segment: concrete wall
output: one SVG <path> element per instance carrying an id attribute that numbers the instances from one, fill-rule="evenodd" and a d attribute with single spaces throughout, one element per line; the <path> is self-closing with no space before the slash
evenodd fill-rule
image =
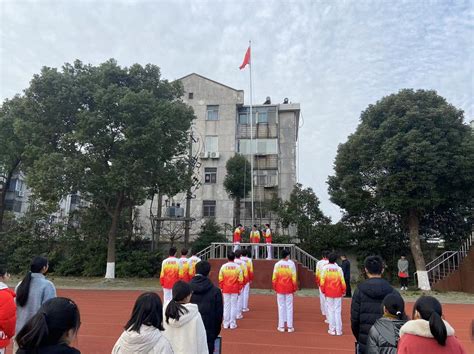
<path id="1" fill-rule="evenodd" d="M 279 105 L 279 158 L 279 197 L 285 200 L 289 199 L 291 193 L 296 182 L 296 147 L 299 110 L 300 109 L 299 104 L 289 104 L 285 105 Z"/>

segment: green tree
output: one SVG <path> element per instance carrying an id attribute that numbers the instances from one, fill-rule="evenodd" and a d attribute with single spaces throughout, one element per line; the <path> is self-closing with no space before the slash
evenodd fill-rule
<path id="1" fill-rule="evenodd" d="M 201 227 L 201 230 L 198 236 L 194 241 L 192 245 L 192 249 L 198 252 L 204 249 L 209 246 L 213 242 L 226 242 L 226 238 L 222 232 L 222 227 L 216 222 L 214 218 L 212 218 L 207 220 Z"/>
<path id="2" fill-rule="evenodd" d="M 251 189 L 251 171 L 250 164 L 244 156 L 240 154 L 237 154 L 229 159 L 226 164 L 227 174 L 224 181 L 224 187 L 228 194 L 234 201 L 234 225 L 240 224 L 241 199 L 246 198 Z"/>
<path id="3" fill-rule="evenodd" d="M 142 204 L 150 190 L 159 184 L 160 173 L 164 166 L 176 164 L 178 160 L 185 159 L 188 133 L 194 115 L 192 110 L 179 99 L 183 92 L 180 83 L 163 80 L 158 66 L 149 64 L 144 67 L 137 64 L 122 68 L 113 59 L 97 66 L 85 65 L 78 61 L 73 64 L 66 64 L 60 73 L 55 69 L 44 68 L 41 74 L 34 77 L 26 93 L 31 105 L 31 114 L 24 127 L 34 142 L 42 141 L 35 137 L 52 135 L 52 140 L 43 147 L 36 143 L 31 152 L 34 162 L 27 171 L 28 183 L 41 198 L 47 200 L 58 200 L 62 196 L 73 191 L 79 191 L 83 197 L 95 205 L 100 205 L 110 218 L 110 227 L 108 231 L 107 265 L 106 278 L 115 278 L 116 240 L 119 221 L 123 211 Z M 50 124 L 43 128 L 40 123 L 49 119 L 57 123 L 58 128 L 51 130 Z"/>
<path id="4" fill-rule="evenodd" d="M 430 289 L 419 234 L 420 222 L 426 214 L 438 209 L 464 205 L 471 210 L 474 190 L 474 146 L 470 127 L 463 123 L 463 112 L 448 103 L 434 91 L 404 89 L 395 94 L 385 97 L 362 112 L 359 126 L 354 134 L 350 135 L 347 142 L 339 146 L 335 164 L 335 175 L 328 178 L 330 198 L 350 215 L 359 215 L 377 210 L 381 210 L 395 214 L 401 218 L 402 226 L 408 230 L 410 248 L 416 266 L 419 286 L 425 290 Z"/>

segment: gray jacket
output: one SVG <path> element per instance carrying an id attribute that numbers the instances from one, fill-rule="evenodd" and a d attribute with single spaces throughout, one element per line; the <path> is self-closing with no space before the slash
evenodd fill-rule
<path id="1" fill-rule="evenodd" d="M 399 337 L 400 328 L 405 324 L 406 320 L 401 320 L 395 319 L 393 320 L 383 317 L 376 321 L 374 325 L 370 328 L 366 350 L 366 354 L 396 354 Z"/>
<path id="2" fill-rule="evenodd" d="M 26 304 L 22 307 L 17 304 L 16 314 L 17 316 L 16 329 L 17 334 L 27 322 L 36 314 L 43 303 L 52 298 L 56 297 L 56 289 L 52 282 L 46 279 L 44 275 L 40 273 L 31 273 L 31 280 L 28 298 Z M 15 290 L 16 292 L 21 282 L 17 286 Z"/>
<path id="3" fill-rule="evenodd" d="M 399 272 L 408 273 L 409 265 L 409 263 L 407 259 L 399 259 L 398 262 L 398 270 Z"/>

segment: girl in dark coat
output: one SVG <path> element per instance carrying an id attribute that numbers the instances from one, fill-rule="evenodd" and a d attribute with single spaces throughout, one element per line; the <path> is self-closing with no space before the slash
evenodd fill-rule
<path id="1" fill-rule="evenodd" d="M 385 297 L 382 303 L 384 314 L 382 318 L 378 319 L 369 331 L 366 354 L 396 354 L 399 337 L 400 328 L 404 325 L 407 320 L 407 317 L 404 310 L 404 301 L 398 293 L 392 293 Z"/>

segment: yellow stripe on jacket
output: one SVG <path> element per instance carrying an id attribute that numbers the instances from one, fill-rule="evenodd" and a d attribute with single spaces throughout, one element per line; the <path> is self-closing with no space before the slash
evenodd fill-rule
<path id="1" fill-rule="evenodd" d="M 326 297 L 333 298 L 338 298 L 344 296 L 346 290 L 346 286 L 344 278 L 342 269 L 336 264 L 330 264 L 325 265 L 321 273 L 320 286 L 322 291 Z"/>

